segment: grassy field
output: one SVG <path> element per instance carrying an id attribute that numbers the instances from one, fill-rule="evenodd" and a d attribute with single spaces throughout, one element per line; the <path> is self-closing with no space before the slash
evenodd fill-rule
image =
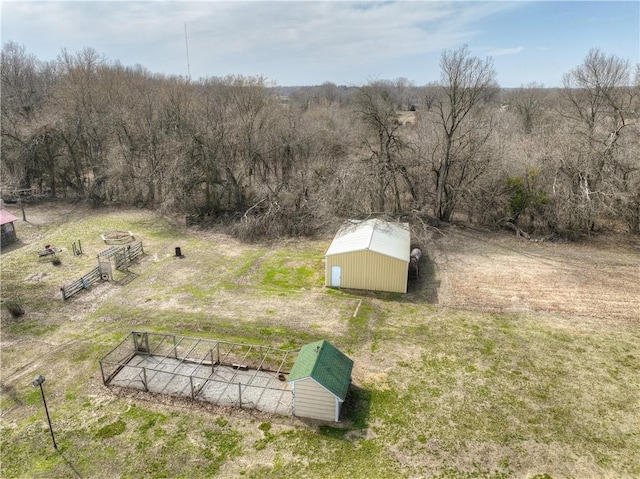
<path id="1" fill-rule="evenodd" d="M 508 236 L 449 230 L 425 246 L 421 281 L 412 283 L 408 295 L 326 290 L 322 258 L 331 238 L 245 245 L 219 232 L 188 230 L 180 223 L 143 210 L 94 210 L 53 204 L 27 208 L 27 222 L 16 223 L 20 244 L 2 251 L 1 424 L 1 478 L 199 478 L 204 477 L 245 478 L 631 478 L 640 477 L 640 261 L 637 240 L 608 243 L 600 239 L 589 244 L 529 244 Z M 353 385 L 341 424 L 328 424 L 104 387 L 97 361 L 133 330 L 146 330 L 291 348 L 319 339 L 327 339 L 354 359 Z M 145 255 L 119 284 L 101 283 L 65 302 L 59 289 L 97 266 L 96 254 L 106 248 L 99 235 L 110 230 L 130 230 L 144 243 Z M 53 449 L 39 389 L 30 386 L 35 374 L 46 375 L 44 386 L 59 453 Z M 47 244 L 61 248 L 60 265 L 38 260 L 37 251 Z M 81 240 L 84 254 L 73 256 L 70 243 Z M 13 318 L 6 306 L 21 305 L 25 314 Z M 174 258 L 174 248 L 180 246 L 185 258 Z"/>

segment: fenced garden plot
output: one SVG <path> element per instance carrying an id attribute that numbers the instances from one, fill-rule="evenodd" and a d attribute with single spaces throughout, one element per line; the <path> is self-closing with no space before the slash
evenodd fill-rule
<path id="1" fill-rule="evenodd" d="M 115 348 L 99 361 L 104 384 L 196 399 L 221 405 L 255 409 L 267 412 L 288 415 L 292 414 L 292 392 L 285 381 L 299 350 L 283 350 L 269 347 L 146 332 L 132 332 Z"/>

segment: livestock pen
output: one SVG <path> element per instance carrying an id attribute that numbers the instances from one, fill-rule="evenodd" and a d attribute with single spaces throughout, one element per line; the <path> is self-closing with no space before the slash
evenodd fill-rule
<path id="1" fill-rule="evenodd" d="M 293 398 L 291 389 L 286 380 L 299 350 L 285 350 L 259 345 L 253 345 L 151 332 L 138 332 L 134 331 L 99 361 L 104 385 L 131 388 L 156 393 L 187 397 L 220 405 L 256 409 L 261 411 L 291 416 Z"/>

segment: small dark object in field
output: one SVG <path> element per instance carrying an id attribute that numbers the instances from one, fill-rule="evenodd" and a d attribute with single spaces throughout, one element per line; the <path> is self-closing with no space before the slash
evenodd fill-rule
<path id="1" fill-rule="evenodd" d="M 24 315 L 25 311 L 21 304 L 15 301 L 8 301 L 4 303 L 6 307 L 10 313 L 14 318 Z"/>
<path id="2" fill-rule="evenodd" d="M 55 254 L 57 252 L 55 248 L 54 248 L 50 245 L 46 245 L 43 250 L 39 251 L 38 254 L 39 257 L 43 257 Z"/>
<path id="3" fill-rule="evenodd" d="M 52 260 L 52 264 L 55 266 L 58 266 L 62 264 L 60 263 L 62 263 L 60 259 L 56 257 Z"/>

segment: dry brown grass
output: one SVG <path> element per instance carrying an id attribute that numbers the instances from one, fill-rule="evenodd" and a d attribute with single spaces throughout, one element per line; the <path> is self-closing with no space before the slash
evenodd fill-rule
<path id="1" fill-rule="evenodd" d="M 12 455 L 3 460 L 3 477 L 19 477 L 36 468 L 46 477 L 68 477 L 69 467 L 49 451 L 39 397 L 29 385 L 34 373 L 46 374 L 48 396 L 64 449 L 84 477 L 160 477 L 184 472 L 185 477 L 294 477 L 492 477 L 530 478 L 546 472 L 553 477 L 632 477 L 640 475 L 640 464 L 631 452 L 637 449 L 640 418 L 632 393 L 640 387 L 640 293 L 640 241 L 635 237 L 595 238 L 585 243 L 533 243 L 505 234 L 452 226 L 433 236 L 423 246 L 422 277 L 405 295 L 329 291 L 323 287 L 322 253 L 331 239 L 244 245 L 219 231 L 186 230 L 177 220 L 160 218 L 144 210 L 104 211 L 56 204 L 27 209 L 29 223 L 17 224 L 22 245 L 2 252 L 2 300 L 17 294 L 25 306 L 25 315 L 17 320 L 2 310 L 2 447 Z M 312 338 L 327 337 L 355 359 L 354 381 L 359 390 L 355 409 L 339 431 L 322 430 L 314 423 L 132 394 L 117 394 L 103 386 L 96 361 L 133 329 L 151 329 L 295 347 Z M 101 284 L 64 303 L 58 291 L 60 284 L 90 268 L 103 245 L 96 233 L 110 229 L 127 229 L 141 234 L 147 256 L 131 269 L 138 276 L 125 286 Z M 56 242 L 68 249 L 59 268 L 36 261 L 34 254 L 42 245 Z M 122 434 L 97 441 L 96 431 L 123 418 L 128 425 Z M 66 244 L 81 237 L 86 254 L 73 259 Z M 206 451 L 226 449 L 227 458 L 212 460 Z M 175 245 L 182 247 L 185 259 L 173 258 Z M 268 434 L 257 428 L 263 421 L 273 424 Z M 216 443 L 211 437 L 227 437 L 228 444 Z M 357 317 L 352 314 L 362 300 Z"/>
<path id="2" fill-rule="evenodd" d="M 445 237 L 435 237 L 434 248 L 430 250 L 442 283 L 439 293 L 439 304 L 457 308 L 501 312 L 532 312 L 557 314 L 574 318 L 574 322 L 581 318 L 586 322 L 596 320 L 617 324 L 627 322 L 633 326 L 640 320 L 640 295 L 634 285 L 640 284 L 640 240 L 629 236 L 622 241 L 612 236 L 610 244 L 605 237 L 586 243 L 548 242 L 533 242 L 500 233 L 482 232 L 460 228 L 448 229 Z"/>

